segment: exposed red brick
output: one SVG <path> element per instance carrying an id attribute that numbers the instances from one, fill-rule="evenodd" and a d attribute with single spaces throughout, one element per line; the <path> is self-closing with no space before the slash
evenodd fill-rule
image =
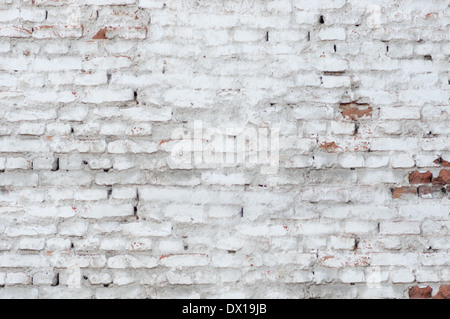
<path id="1" fill-rule="evenodd" d="M 409 173 L 409 183 L 412 184 L 424 184 L 431 183 L 433 175 L 432 174 L 430 171 L 424 172 L 426 173 L 421 173 L 417 171 L 416 171 Z"/>
<path id="2" fill-rule="evenodd" d="M 403 186 L 401 187 L 394 187 L 392 190 L 392 194 L 394 199 L 399 199 L 403 197 L 405 195 L 410 194 L 417 195 L 417 189 L 416 187 L 408 186 Z"/>
<path id="3" fill-rule="evenodd" d="M 441 285 L 439 290 L 437 294 L 432 298 L 434 299 L 450 299 L 450 285 Z"/>
<path id="4" fill-rule="evenodd" d="M 418 187 L 418 193 L 420 197 L 428 197 L 431 195 L 432 198 L 437 198 L 442 197 L 443 194 L 442 187 L 438 185 L 422 185 Z"/>
<path id="5" fill-rule="evenodd" d="M 409 298 L 412 299 L 427 299 L 431 298 L 432 293 L 432 289 L 430 286 L 424 287 L 426 288 L 421 288 L 417 286 L 416 286 L 409 288 Z"/>
<path id="6" fill-rule="evenodd" d="M 450 170 L 441 170 L 438 177 L 437 177 L 433 180 L 433 184 L 437 184 L 441 185 L 450 184 Z"/>
<path id="7" fill-rule="evenodd" d="M 94 35 L 93 39 L 109 39 L 106 36 L 107 28 L 106 28 L 99 30 L 95 36 Z"/>
<path id="8" fill-rule="evenodd" d="M 318 146 L 320 147 L 320 148 L 325 150 L 329 152 L 333 152 L 340 148 L 334 141 L 332 142 L 324 142 Z"/>
<path id="9" fill-rule="evenodd" d="M 365 117 L 372 117 L 373 110 L 372 106 L 371 108 L 368 104 L 362 104 L 354 102 L 350 102 L 352 103 L 341 103 L 340 106 L 343 110 L 342 113 L 343 117 L 347 119 L 356 120 Z"/>
<path id="10" fill-rule="evenodd" d="M 445 160 L 441 157 L 440 157 L 433 162 L 434 163 L 440 165 L 442 165 L 444 167 L 450 167 L 450 162 L 449 162 Z"/>

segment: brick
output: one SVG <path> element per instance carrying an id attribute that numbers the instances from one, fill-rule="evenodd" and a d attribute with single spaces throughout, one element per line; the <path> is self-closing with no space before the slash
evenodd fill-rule
<path id="1" fill-rule="evenodd" d="M 43 135 L 45 130 L 45 125 L 40 123 L 21 123 L 19 129 L 19 134 L 26 135 L 34 135 L 36 136 Z"/>
<path id="2" fill-rule="evenodd" d="M 134 210 L 132 205 L 112 205 L 106 204 L 102 205 L 98 204 L 96 205 L 88 205 L 80 209 L 80 216 L 84 218 L 88 218 L 97 219 L 111 217 L 121 217 L 134 216 Z"/>
<path id="3" fill-rule="evenodd" d="M 32 35 L 34 38 L 41 39 L 64 38 L 72 38 L 77 39 L 83 37 L 83 26 L 79 25 L 42 25 L 34 27 Z"/>
<path id="4" fill-rule="evenodd" d="M 402 268 L 403 269 L 397 269 L 392 271 L 390 277 L 393 283 L 411 283 L 415 281 L 415 279 L 414 275 L 411 270 Z"/>
<path id="5" fill-rule="evenodd" d="M 147 180 L 144 173 L 138 170 L 127 170 L 129 171 L 115 172 L 106 172 L 108 173 L 103 172 L 97 173 L 95 179 L 95 183 L 98 185 L 115 185 L 120 184 L 124 185 L 135 184 L 141 185 L 147 183 Z M 136 196 L 136 191 L 134 196 Z"/>
<path id="6" fill-rule="evenodd" d="M 49 149 L 45 142 L 35 139 L 28 139 L 16 140 L 9 138 L 4 138 L 0 140 L 0 152 L 8 152 L 12 153 L 21 152 L 48 152 Z"/>
<path id="7" fill-rule="evenodd" d="M 386 120 L 394 120 L 415 119 L 419 119 L 421 118 L 420 107 L 410 106 L 396 106 L 394 107 L 382 107 L 380 110 L 380 118 Z"/>
<path id="8" fill-rule="evenodd" d="M 25 38 L 30 37 L 32 36 L 32 32 L 31 28 L 29 28 L 19 25 L 0 25 L 0 39 L 1 37 L 12 38 Z"/>
<path id="9" fill-rule="evenodd" d="M 412 184 L 424 184 L 431 183 L 433 175 L 430 171 L 424 172 L 414 171 L 409 174 L 409 183 Z"/>
<path id="10" fill-rule="evenodd" d="M 450 285 L 441 285 L 439 288 L 438 292 L 433 296 L 433 299 L 450 299 Z"/>
<path id="11" fill-rule="evenodd" d="M 43 256 L 39 255 L 28 255 L 10 254 L 0 254 L 0 267 L 11 268 L 18 268 L 31 267 L 29 268 L 49 267 L 49 262 Z"/>
<path id="12" fill-rule="evenodd" d="M 33 187 L 38 186 L 39 180 L 38 174 L 34 174 L 14 172 L 7 172 L 3 173 L 0 173 L 0 186 L 19 186 L 17 187 L 29 186 Z"/>
<path id="13" fill-rule="evenodd" d="M 347 88 L 351 86 L 351 81 L 350 77 L 344 76 L 328 76 L 324 75 L 323 77 L 322 75 L 322 83 L 324 88 L 329 88 L 327 89 L 334 88 Z"/>
<path id="14" fill-rule="evenodd" d="M 445 189 L 438 185 L 422 185 L 418 187 L 418 191 L 419 197 L 424 198 L 440 198 L 444 197 Z"/>
<path id="15" fill-rule="evenodd" d="M 161 236 L 169 236 L 172 232 L 172 224 L 168 222 L 157 223 L 149 222 L 141 222 L 137 223 L 133 223 L 123 224 L 122 226 L 123 232 L 132 236 L 146 237 Z"/>
<path id="16" fill-rule="evenodd" d="M 96 273 L 89 275 L 89 282 L 94 285 L 102 284 L 105 285 L 112 283 L 112 278 L 110 274 L 106 273 L 101 273 L 97 274 Z"/>
<path id="17" fill-rule="evenodd" d="M 121 110 L 123 118 L 128 120 L 140 122 L 162 122 L 169 121 L 172 117 L 172 109 L 169 107 L 160 108 L 148 107 L 137 107 L 135 108 L 125 108 Z"/>
<path id="18" fill-rule="evenodd" d="M 341 272 L 340 276 L 340 280 L 344 283 L 356 283 L 365 282 L 365 272 L 359 269 L 346 269 Z"/>
<path id="19" fill-rule="evenodd" d="M 106 103 L 111 102 L 119 102 L 134 101 L 134 92 L 131 90 L 116 90 L 98 89 L 96 90 L 91 90 L 85 93 L 81 98 L 81 102 L 87 103 L 98 104 Z"/>
<path id="20" fill-rule="evenodd" d="M 69 57 L 62 57 L 49 59 L 43 58 L 38 58 L 34 60 L 31 66 L 34 71 L 45 71 L 52 72 L 70 70 L 81 70 L 81 59 L 74 57 L 67 56 Z"/>
<path id="21" fill-rule="evenodd" d="M 120 255 L 108 258 L 107 267 L 113 269 L 141 269 L 141 268 L 145 269 L 149 269 L 157 267 L 159 259 L 153 256 L 140 256 L 136 257 L 129 255 Z"/>
<path id="22" fill-rule="evenodd" d="M 408 294 L 410 299 L 430 299 L 432 294 L 432 288 L 429 286 L 422 288 L 418 286 L 414 286 L 409 289 Z"/>
<path id="23" fill-rule="evenodd" d="M 381 223 L 380 224 L 380 234 L 389 235 L 411 234 L 421 234 L 420 223 L 414 222 L 383 222 Z"/>
<path id="24" fill-rule="evenodd" d="M 31 288 L 8 287 L 10 288 L 5 288 L 0 291 L 0 298 L 3 299 L 38 299 L 39 294 L 39 290 L 36 288 Z"/>
<path id="25" fill-rule="evenodd" d="M 152 153 L 157 152 L 158 144 L 153 142 L 139 141 L 125 140 L 121 140 L 108 143 L 108 153 L 116 154 L 143 153 Z"/>
<path id="26" fill-rule="evenodd" d="M 345 104 L 341 103 L 342 113 L 342 117 L 343 115 L 344 119 L 357 120 L 362 119 L 371 118 L 373 113 L 373 109 L 371 106 L 354 104 L 353 103 Z"/>
<path id="27" fill-rule="evenodd" d="M 414 167 L 416 163 L 415 162 L 412 156 L 407 154 L 399 154 L 397 155 L 392 157 L 390 161 L 392 167 L 395 168 L 409 168 Z"/>
<path id="28" fill-rule="evenodd" d="M 32 280 L 32 278 L 31 276 L 26 274 L 27 273 L 7 273 L 5 281 L 6 285 L 27 285 L 31 284 Z"/>
<path id="29" fill-rule="evenodd" d="M 376 151 L 383 151 L 387 150 L 398 151 L 410 151 L 416 149 L 419 141 L 415 138 L 378 138 L 372 140 L 371 146 L 371 150 Z"/>
<path id="30" fill-rule="evenodd" d="M 40 298 L 43 299 L 92 299 L 93 293 L 89 290 L 84 288 L 80 288 L 60 287 L 41 287 L 40 290 Z"/>
<path id="31" fill-rule="evenodd" d="M 409 266 L 417 264 L 417 254 L 413 253 L 380 253 L 372 255 L 371 265 L 376 266 L 383 266 L 387 265 L 398 266 Z"/>
<path id="32" fill-rule="evenodd" d="M 106 265 L 106 257 L 103 255 L 75 255 L 71 256 L 63 255 L 58 255 L 56 254 L 50 259 L 52 267 L 60 268 L 64 268 L 68 272 L 74 271 L 75 275 L 76 273 L 74 270 L 87 268 L 100 269 L 104 268 Z M 77 283 L 68 283 L 69 288 L 71 285 L 77 287 Z"/>
<path id="33" fill-rule="evenodd" d="M 432 180 L 432 183 L 435 184 L 439 185 L 450 184 L 450 170 L 442 170 L 438 173 L 440 174 Z"/>
<path id="34" fill-rule="evenodd" d="M 93 179 L 90 173 L 79 171 L 67 171 L 63 172 L 59 171 L 52 172 L 42 172 L 40 175 L 40 186 L 80 186 L 89 187 Z"/>
<path id="35" fill-rule="evenodd" d="M 394 187 L 392 190 L 392 194 L 394 199 L 398 199 L 403 198 L 406 196 L 410 197 L 413 196 L 418 196 L 418 189 L 417 187 L 407 186 L 404 186 L 400 187 Z"/>
<path id="36" fill-rule="evenodd" d="M 344 41 L 346 38 L 346 32 L 344 28 L 340 28 L 334 27 L 336 28 L 328 28 L 322 29 L 320 30 L 318 35 L 321 40 L 337 40 Z"/>
<path id="37" fill-rule="evenodd" d="M 43 250 L 45 246 L 45 240 L 40 238 L 26 238 L 28 237 L 20 239 L 19 245 L 19 249 L 23 250 L 27 250 L 36 251 Z"/>
<path id="38" fill-rule="evenodd" d="M 28 160 L 24 158 L 18 157 L 9 157 L 11 158 L 7 158 L 5 165 L 5 169 L 10 170 L 18 169 L 22 169 L 27 170 L 25 169 L 30 169 L 32 164 L 31 160 Z"/>

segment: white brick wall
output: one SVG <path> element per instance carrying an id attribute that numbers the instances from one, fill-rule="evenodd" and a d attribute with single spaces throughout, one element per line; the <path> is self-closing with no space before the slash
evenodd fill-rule
<path id="1" fill-rule="evenodd" d="M 411 287 L 449 285 L 450 221 L 450 142 L 449 1 L 269 0 L 232 1 L 92 0 L 40 0 L 28 1 L 10 0 L 0 3 L 0 298 L 286 298 L 408 298 Z"/>

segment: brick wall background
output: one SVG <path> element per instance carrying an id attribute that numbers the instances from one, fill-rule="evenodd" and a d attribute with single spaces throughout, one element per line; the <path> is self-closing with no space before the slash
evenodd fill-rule
<path id="1" fill-rule="evenodd" d="M 370 298 L 449 297 L 450 269 L 450 108 L 449 39 L 450 9 L 448 0 L 204 0 L 1 0 L 0 11 L 0 298 Z M 192 162 L 182 166 L 170 162 L 170 155 L 177 142 L 172 133 L 181 127 L 191 133 L 197 120 L 205 128 L 279 128 L 279 170 L 265 173 L 259 164 Z M 232 157 L 250 152 L 230 149 Z M 233 140 L 238 133 L 229 133 L 226 138 Z"/>

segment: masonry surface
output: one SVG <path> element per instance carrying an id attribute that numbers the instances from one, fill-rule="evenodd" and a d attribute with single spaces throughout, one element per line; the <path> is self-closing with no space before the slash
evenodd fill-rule
<path id="1" fill-rule="evenodd" d="M 0 6 L 0 298 L 449 298 L 450 277 L 450 9 L 448 0 L 289 0 L 77 0 L 2 0 Z M 176 142 L 171 134 L 178 128 L 193 132 L 195 121 L 201 121 L 203 128 L 280 129 L 278 171 L 265 173 L 260 164 L 194 162 L 177 166 L 168 159 Z M 231 157 L 243 155 L 231 148 Z"/>

